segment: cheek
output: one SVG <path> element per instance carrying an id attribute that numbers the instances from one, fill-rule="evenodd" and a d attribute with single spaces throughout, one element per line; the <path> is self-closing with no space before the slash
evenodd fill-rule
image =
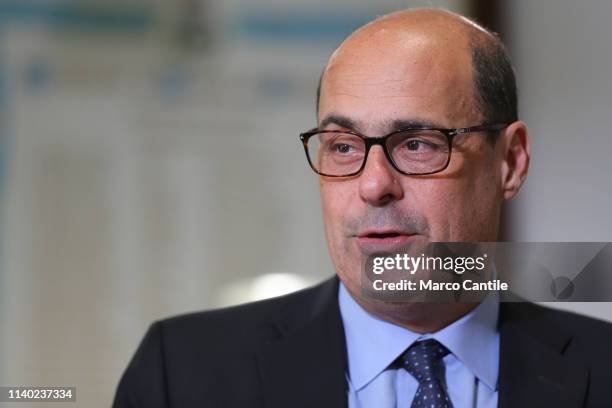
<path id="1" fill-rule="evenodd" d="M 497 209 L 495 198 L 494 184 L 491 177 L 478 177 L 477 175 L 473 178 L 447 179 L 429 180 L 421 185 L 415 192 L 419 206 L 429 222 L 431 240 L 443 242 L 476 241 L 486 241 L 495 239 L 497 228 Z"/>
<path id="2" fill-rule="evenodd" d="M 326 181 L 322 179 L 320 182 L 320 190 L 322 210 L 326 237 L 330 248 L 338 246 L 344 235 L 343 228 L 343 224 L 344 216 L 351 207 L 352 203 L 351 192 L 350 188 L 340 182 L 332 181 Z"/>
<path id="3" fill-rule="evenodd" d="M 353 253 L 354 248 L 350 246 L 353 242 L 350 236 L 354 232 L 348 225 L 347 219 L 355 219 L 355 215 L 360 213 L 363 208 L 363 202 L 360 200 L 357 187 L 352 180 L 334 181 L 320 180 L 320 192 L 325 234 L 327 242 L 332 258 L 338 262 L 343 257 Z"/>
<path id="4" fill-rule="evenodd" d="M 359 256 L 356 252 L 352 239 L 348 237 L 345 222 L 347 216 L 359 206 L 358 195 L 349 181 L 337 182 L 320 180 L 320 191 L 325 233 L 326 241 L 331 259 L 335 267 L 336 272 L 344 284 L 353 292 L 359 291 L 360 274 Z"/>
<path id="5" fill-rule="evenodd" d="M 450 232 L 452 228 L 451 224 L 455 218 L 453 214 L 455 205 L 457 201 L 457 185 L 438 179 L 424 181 L 413 186 L 412 193 L 415 205 L 426 218 L 429 226 L 429 239 L 433 241 L 450 241 Z"/>

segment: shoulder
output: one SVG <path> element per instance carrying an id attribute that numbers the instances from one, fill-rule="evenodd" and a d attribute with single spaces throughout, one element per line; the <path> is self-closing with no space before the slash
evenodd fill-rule
<path id="1" fill-rule="evenodd" d="M 125 371 L 118 386 L 113 407 L 117 408 L 143 406 L 149 407 L 221 405 L 230 391 L 236 388 L 242 388 L 244 392 L 231 398 L 247 401 L 258 398 L 256 383 L 258 377 L 254 360 L 262 347 L 280 337 L 282 333 L 294 329 L 319 315 L 323 315 L 330 310 L 329 305 L 336 301 L 338 283 L 335 277 L 313 287 L 276 298 L 225 308 L 181 315 L 153 322 Z M 235 404 L 243 407 L 246 403 Z"/>
<path id="2" fill-rule="evenodd" d="M 563 333 L 571 339 L 566 348 L 566 352 L 577 353 L 587 356 L 608 356 L 608 362 L 612 357 L 612 323 L 606 321 L 576 313 L 527 302 L 508 303 L 502 303 L 500 319 L 525 327 L 528 331 L 542 333 L 543 338 L 547 332 Z"/>
<path id="3" fill-rule="evenodd" d="M 337 292 L 337 279 L 334 277 L 311 287 L 279 297 L 223 308 L 186 314 L 163 319 L 154 323 L 163 339 L 165 347 L 176 347 L 180 349 L 192 345 L 196 347 L 206 345 L 225 348 L 240 346 L 243 350 L 251 348 L 276 336 L 279 330 L 285 330 L 284 326 L 307 320 L 315 314 L 320 303 L 335 301 Z"/>
<path id="4" fill-rule="evenodd" d="M 571 312 L 542 307 L 548 319 L 557 325 L 565 328 L 571 335 L 573 339 L 574 346 L 579 348 L 584 352 L 594 357 L 599 356 L 608 356 L 608 363 L 612 357 L 612 323 L 595 318 L 586 316 Z"/>

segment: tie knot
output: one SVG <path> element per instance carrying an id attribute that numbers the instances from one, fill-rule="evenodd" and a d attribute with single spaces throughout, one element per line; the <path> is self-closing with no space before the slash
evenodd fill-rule
<path id="1" fill-rule="evenodd" d="M 403 367 L 421 383 L 436 380 L 442 366 L 442 361 L 443 357 L 449 354 L 449 350 L 436 340 L 432 339 L 419 341 L 410 346 L 401 358 Z"/>

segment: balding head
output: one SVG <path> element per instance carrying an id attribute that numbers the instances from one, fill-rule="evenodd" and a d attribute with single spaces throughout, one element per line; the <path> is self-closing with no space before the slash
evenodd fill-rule
<path id="1" fill-rule="evenodd" d="M 413 46 L 426 46 L 438 48 L 442 51 L 451 51 L 452 55 L 461 52 L 469 52 L 469 34 L 483 38 L 491 35 L 487 31 L 461 16 L 447 11 L 435 9 L 411 9 L 393 13 L 380 17 L 356 30 L 338 47 L 331 57 L 327 68 L 333 68 L 336 62 L 344 57 L 351 58 L 360 55 L 360 50 L 366 51 L 372 47 L 382 52 L 400 53 L 398 57 L 413 51 Z"/>
<path id="2" fill-rule="evenodd" d="M 355 31 L 333 53 L 320 79 L 317 95 L 317 113 L 318 115 L 321 91 L 328 73 L 336 70 L 344 64 L 385 62 L 393 61 L 399 66 L 406 62 L 417 65 L 420 61 L 422 69 L 428 69 L 427 64 L 445 65 L 451 70 L 459 71 L 463 67 L 464 79 L 469 80 L 472 93 L 470 101 L 471 107 L 480 113 L 482 121 L 488 123 L 516 121 L 518 116 L 515 78 L 506 49 L 497 36 L 474 22 L 460 15 L 442 9 L 409 9 L 382 16 Z M 389 75 L 401 76 L 401 67 L 393 71 L 389 71 Z"/>

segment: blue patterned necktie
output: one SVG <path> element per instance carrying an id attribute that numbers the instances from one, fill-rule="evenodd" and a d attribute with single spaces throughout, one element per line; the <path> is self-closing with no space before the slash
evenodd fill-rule
<path id="1" fill-rule="evenodd" d="M 442 360 L 449 352 L 444 346 L 434 339 L 428 339 L 423 341 L 419 341 L 410 346 L 407 350 L 401 357 L 402 366 L 418 381 L 419 385 L 410 408 L 453 408 L 450 400 L 440 380 L 444 364 Z"/>

